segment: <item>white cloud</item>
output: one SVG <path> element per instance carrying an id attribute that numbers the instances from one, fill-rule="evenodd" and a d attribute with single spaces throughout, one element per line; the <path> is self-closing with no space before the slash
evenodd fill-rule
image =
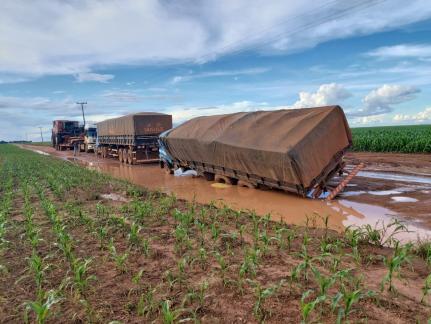
<path id="1" fill-rule="evenodd" d="M 352 121 L 353 124 L 360 124 L 364 125 L 369 124 L 374 124 L 383 122 L 385 115 L 383 114 L 379 115 L 377 115 L 360 117 L 354 118 Z"/>
<path id="2" fill-rule="evenodd" d="M 367 95 L 363 98 L 363 107 L 359 109 L 355 112 L 350 115 L 355 116 L 368 116 L 385 114 L 393 111 L 393 105 L 399 104 L 405 102 L 415 99 L 416 95 L 421 91 L 417 88 L 412 86 L 400 85 L 390 85 L 386 84 L 374 90 L 373 90 Z"/>
<path id="3" fill-rule="evenodd" d="M 410 121 L 420 122 L 431 121 L 431 107 L 429 107 L 422 111 L 415 114 L 396 114 L 393 118 L 393 120 L 397 122 Z"/>
<path id="4" fill-rule="evenodd" d="M 258 67 L 260 68 L 253 68 L 238 70 L 229 70 L 217 71 L 213 71 L 198 73 L 194 73 L 191 71 L 186 75 L 176 76 L 172 78 L 172 83 L 177 83 L 194 79 L 205 78 L 220 77 L 233 76 L 237 77 L 243 75 L 255 75 L 265 73 L 269 71 L 269 68 L 264 68 Z"/>
<path id="5" fill-rule="evenodd" d="M 294 103 L 292 107 L 299 108 L 314 107 L 330 105 L 338 105 L 344 100 L 352 96 L 352 94 L 341 85 L 334 83 L 328 84 L 322 84 L 316 92 L 312 93 L 303 91 L 299 93 L 299 100 Z"/>
<path id="6" fill-rule="evenodd" d="M 431 7 L 428 0 L 411 0 L 407 7 L 404 0 L 351 2 L 343 1 L 322 2 L 309 0 L 273 0 L 270 4 L 265 0 L 175 1 L 148 0 L 144 1 L 126 0 L 121 1 L 109 0 L 102 1 L 82 0 L 71 1 L 55 0 L 41 0 L 29 7 L 27 0 L 2 0 L 0 4 L 0 73 L 22 77 L 33 77 L 43 75 L 64 74 L 73 75 L 116 64 L 149 64 L 155 62 L 182 62 L 186 61 L 205 62 L 222 55 L 233 53 L 246 49 L 255 49 L 266 52 L 291 52 L 314 46 L 325 41 L 386 30 L 426 19 L 431 17 Z"/>
<path id="7" fill-rule="evenodd" d="M 248 112 L 260 110 L 267 110 L 286 109 L 290 107 L 284 106 L 270 106 L 265 102 L 256 102 L 244 100 L 242 101 L 234 102 L 230 104 L 226 104 L 214 106 L 205 107 L 173 106 L 167 109 L 165 113 L 169 113 L 173 115 L 174 124 L 178 124 L 192 118 L 205 115 L 224 114 L 239 112 Z"/>
<path id="8" fill-rule="evenodd" d="M 376 57 L 381 58 L 387 59 L 392 58 L 420 58 L 422 59 L 431 58 L 431 45 L 427 44 L 399 44 L 399 45 L 380 47 L 374 50 L 367 53 L 368 56 Z"/>
<path id="9" fill-rule="evenodd" d="M 83 73 L 79 73 L 74 76 L 77 82 L 79 82 L 79 83 L 92 81 L 95 82 L 106 83 L 114 78 L 114 75 L 110 74 L 102 74 L 87 72 L 81 72 Z"/>
<path id="10" fill-rule="evenodd" d="M 113 90 L 109 91 L 106 91 L 101 94 L 102 97 L 108 99 L 113 102 L 128 103 L 130 103 L 142 101 L 142 96 L 135 92 L 126 90 Z"/>

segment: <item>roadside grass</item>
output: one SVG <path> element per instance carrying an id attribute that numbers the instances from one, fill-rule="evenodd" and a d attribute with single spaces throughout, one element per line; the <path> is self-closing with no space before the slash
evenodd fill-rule
<path id="1" fill-rule="evenodd" d="M 123 181 L 48 156 L 44 156 L 9 145 L 1 145 L 0 150 L 0 304 L 1 322 L 85 322 L 98 323 L 121 322 L 257 322 L 276 323 L 280 322 L 327 323 L 394 321 L 403 323 L 426 322 L 431 313 L 429 295 L 431 291 L 430 267 L 431 243 L 424 241 L 413 244 L 400 244 L 396 235 L 408 229 L 396 221 L 381 227 L 348 227 L 343 234 L 324 228 L 314 228 L 308 224 L 296 226 L 271 221 L 269 215 L 261 217 L 250 211 L 236 211 L 213 204 L 205 205 L 179 200 L 175 196 L 146 190 Z M 128 202 L 98 198 L 107 193 L 115 193 L 126 198 Z"/>

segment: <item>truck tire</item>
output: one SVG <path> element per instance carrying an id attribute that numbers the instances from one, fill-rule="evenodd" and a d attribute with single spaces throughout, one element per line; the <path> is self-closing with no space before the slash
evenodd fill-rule
<path id="1" fill-rule="evenodd" d="M 228 184 L 233 185 L 235 185 L 237 181 L 235 181 L 237 180 L 223 175 L 215 175 L 215 179 L 214 177 L 215 182 Z"/>
<path id="2" fill-rule="evenodd" d="M 214 173 L 208 172 L 203 172 L 203 178 L 204 176 L 205 180 L 210 181 L 214 181 L 215 177 Z"/>
<path id="3" fill-rule="evenodd" d="M 238 186 L 243 187 L 249 188 L 251 189 L 255 189 L 257 186 L 254 184 L 248 181 L 244 180 L 239 180 L 237 184 Z"/>
<path id="4" fill-rule="evenodd" d="M 134 150 L 130 149 L 128 151 L 128 162 L 131 166 L 132 165 L 134 164 L 133 157 L 133 151 Z"/>
<path id="5" fill-rule="evenodd" d="M 118 150 L 118 158 L 120 163 L 124 162 L 123 161 L 123 151 L 120 147 Z"/>
<path id="6" fill-rule="evenodd" d="M 128 164 L 128 151 L 127 149 L 123 149 L 123 163 Z"/>

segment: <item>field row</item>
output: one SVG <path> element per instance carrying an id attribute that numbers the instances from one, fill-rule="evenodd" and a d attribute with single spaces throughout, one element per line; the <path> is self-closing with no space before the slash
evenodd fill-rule
<path id="1" fill-rule="evenodd" d="M 398 126 L 376 127 L 352 128 L 353 144 L 353 151 L 384 152 L 418 153 L 431 153 L 431 125 L 417 125 L 415 126 Z"/>
<path id="2" fill-rule="evenodd" d="M 406 230 L 402 224 L 395 222 L 380 230 L 369 227 L 349 228 L 342 235 L 326 229 L 315 229 L 307 226 L 297 227 L 270 221 L 269 216 L 261 217 L 250 211 L 237 211 L 213 204 L 203 206 L 157 192 L 149 192 L 125 182 L 58 160 L 9 145 L 1 145 L 0 150 L 0 304 L 1 323 L 28 322 L 84 322 L 107 323 L 111 321 L 124 322 L 158 322 L 162 323 L 189 322 L 365 322 L 390 321 L 406 323 L 426 322 L 430 314 L 431 277 L 429 273 L 431 262 L 431 245 L 427 243 L 401 245 L 392 233 Z"/>

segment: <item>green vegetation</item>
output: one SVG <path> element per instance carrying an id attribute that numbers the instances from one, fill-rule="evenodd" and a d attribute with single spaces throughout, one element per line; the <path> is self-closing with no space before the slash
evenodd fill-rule
<path id="1" fill-rule="evenodd" d="M 262 218 L 250 211 L 235 211 L 215 204 L 201 205 L 157 192 L 150 192 L 126 182 L 51 157 L 38 154 L 10 145 L 2 145 L 0 150 L 0 313 L 4 322 L 55 323 L 117 323 L 238 322 L 351 323 L 380 321 L 383 313 L 387 322 L 426 322 L 431 310 L 430 242 L 423 241 L 418 244 L 402 244 L 396 239 L 406 228 L 397 221 L 382 227 L 348 227 L 343 234 L 324 228 L 300 227 L 272 221 L 269 214 Z M 101 199 L 102 194 L 120 194 L 121 200 Z"/>
<path id="2" fill-rule="evenodd" d="M 374 127 L 352 128 L 353 144 L 353 151 L 384 152 L 418 153 L 431 153 L 431 125 L 415 125 L 413 126 L 396 126 Z"/>

